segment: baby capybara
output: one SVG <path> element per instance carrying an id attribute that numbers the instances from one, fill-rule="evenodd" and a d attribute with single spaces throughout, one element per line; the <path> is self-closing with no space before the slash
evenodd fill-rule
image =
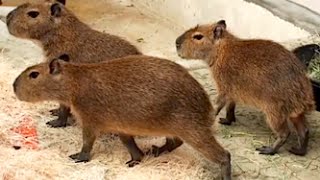
<path id="1" fill-rule="evenodd" d="M 295 48 L 292 51 L 298 58 L 301 61 L 305 64 L 306 68 L 308 67 L 312 59 L 313 59 L 320 55 L 320 49 L 319 45 L 315 44 L 306 44 L 308 45 L 303 45 Z M 236 121 L 235 112 L 235 110 L 236 106 L 234 102 L 229 102 L 226 106 L 226 118 L 220 118 L 219 124 L 220 123 L 226 125 L 230 125 L 234 122 Z M 317 111 L 320 111 L 320 85 L 317 81 L 310 79 L 312 84 L 313 91 L 316 108 Z"/>
<path id="2" fill-rule="evenodd" d="M 171 151 L 180 146 L 183 140 L 208 159 L 221 165 L 223 179 L 231 179 L 230 153 L 222 147 L 213 136 L 211 127 L 214 120 L 214 111 L 207 94 L 200 84 L 181 66 L 168 60 L 145 56 L 128 56 L 119 60 L 97 63 L 86 64 L 78 63 L 67 63 L 59 59 L 55 59 L 48 63 L 44 63 L 30 67 L 20 74 L 14 82 L 14 92 L 20 100 L 29 102 L 54 101 L 70 106 L 72 112 L 81 123 L 83 130 L 83 146 L 81 152 L 70 157 L 78 161 L 88 161 L 93 144 L 97 136 L 101 133 L 115 133 L 120 135 L 121 139 L 127 147 L 137 145 L 126 143 L 129 136 L 120 134 L 137 135 L 167 136 L 166 144 L 158 149 L 158 153 L 165 151 Z M 143 155 L 139 153 L 132 153 L 130 147 L 129 151 L 134 161 L 140 161 Z"/>
<path id="3" fill-rule="evenodd" d="M 201 59 L 206 61 L 210 67 L 217 86 L 218 96 L 215 102 L 217 113 L 227 104 L 234 106 L 234 103 L 241 103 L 258 108 L 266 114 L 266 120 L 271 128 L 277 134 L 277 139 L 271 147 L 265 146 L 256 149 L 262 154 L 267 154 L 271 155 L 275 154 L 286 141 L 290 133 L 287 122 L 293 123 L 298 135 L 298 145 L 290 149 L 290 152 L 297 155 L 306 155 L 309 136 L 309 131 L 305 117 L 307 113 L 314 110 L 314 103 L 311 83 L 307 77 L 304 66 L 297 58 L 294 54 L 279 44 L 272 41 L 256 39 L 248 40 L 239 38 L 227 31 L 225 20 L 220 20 L 219 22 L 208 25 L 201 25 L 194 28 L 190 29 L 177 38 L 176 43 L 177 52 L 180 57 L 187 59 Z"/>
<path id="4" fill-rule="evenodd" d="M 45 56 L 48 62 L 49 61 L 57 57 L 61 57 L 61 59 L 67 59 L 71 62 L 84 63 L 92 63 L 104 61 L 127 56 L 128 55 L 136 55 L 141 53 L 134 45 L 120 37 L 107 33 L 103 33 L 93 29 L 89 26 L 78 19 L 76 15 L 66 7 L 63 5 L 67 2 L 64 0 L 46 0 L 38 2 L 21 4 L 7 15 L 7 26 L 10 34 L 16 37 L 31 40 L 38 43 L 43 50 Z M 63 127 L 67 126 L 67 119 L 70 114 L 69 111 L 70 111 L 69 107 L 61 105 L 59 110 L 50 110 L 53 114 L 58 115 L 58 119 L 48 122 L 47 124 L 53 127 Z"/>

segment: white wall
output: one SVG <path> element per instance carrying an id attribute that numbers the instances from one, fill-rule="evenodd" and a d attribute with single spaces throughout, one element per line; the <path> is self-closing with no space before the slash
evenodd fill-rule
<path id="1" fill-rule="evenodd" d="M 249 38 L 263 38 L 272 39 L 279 42 L 287 41 L 300 38 L 304 38 L 310 35 L 307 31 L 297 27 L 292 24 L 281 19 L 265 9 L 252 3 L 249 3 L 242 0 L 126 0 L 131 2 L 143 11 L 148 10 L 153 11 L 156 16 L 169 19 L 171 21 L 176 23 L 178 28 L 182 31 L 198 24 L 215 22 L 220 19 L 225 19 L 227 22 L 228 29 L 240 37 Z M 293 1 L 311 8 L 315 11 L 320 11 L 320 0 L 291 0 Z M 0 7 L 0 15 L 5 15 L 12 7 Z M 279 2 L 284 0 L 278 0 Z"/>
<path id="2" fill-rule="evenodd" d="M 245 0 L 243 1 L 254 3 L 266 9 L 271 12 L 275 15 L 295 25 L 304 29 L 313 34 L 319 34 L 320 32 L 320 14 L 317 13 L 315 8 L 319 5 L 319 1 L 318 3 L 313 1 L 308 2 L 308 6 L 314 5 L 314 8 L 309 9 L 303 5 L 307 5 L 307 1 L 300 1 L 296 3 L 290 0 Z"/>
<path id="3" fill-rule="evenodd" d="M 291 0 L 291 1 L 306 7 L 320 14 L 320 0 Z"/>
<path id="4" fill-rule="evenodd" d="M 250 3 L 240 0 L 132 0 L 136 7 L 143 9 L 147 7 L 150 11 L 154 11 L 157 16 L 161 16 L 169 19 L 177 23 L 177 26 L 181 26 L 185 29 L 192 27 L 199 23 L 211 23 L 221 19 L 225 19 L 227 23 L 228 28 L 237 35 L 241 37 L 256 38 L 263 38 L 272 39 L 280 42 L 309 36 L 310 34 L 300 28 L 296 27 L 292 24 L 277 17 L 265 9 L 252 3 Z"/>

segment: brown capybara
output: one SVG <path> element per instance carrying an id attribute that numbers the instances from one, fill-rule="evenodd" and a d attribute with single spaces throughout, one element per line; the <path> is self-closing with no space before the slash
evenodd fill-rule
<path id="1" fill-rule="evenodd" d="M 305 117 L 305 114 L 311 111 L 315 108 L 310 80 L 307 78 L 304 66 L 297 58 L 294 54 L 279 44 L 268 40 L 247 40 L 238 38 L 226 30 L 226 24 L 223 19 L 218 22 L 210 25 L 204 25 L 198 26 L 187 31 L 177 38 L 176 42 L 177 52 L 180 57 L 187 59 L 201 59 L 206 61 L 210 67 L 217 86 L 218 96 L 215 102 L 217 115 L 223 106 L 228 105 L 229 110 L 234 108 L 234 103 L 241 103 L 258 108 L 266 114 L 266 119 L 269 125 L 276 134 L 278 138 L 271 147 L 265 146 L 256 149 L 262 154 L 267 154 L 271 155 L 275 154 L 286 141 L 290 133 L 287 122 L 291 122 L 294 126 L 298 135 L 298 145 L 290 149 L 290 152 L 297 155 L 305 155 L 307 151 L 309 131 Z"/>
<path id="2" fill-rule="evenodd" d="M 13 84 L 15 93 L 20 100 L 29 102 L 48 101 L 57 101 L 70 107 L 77 120 L 81 121 L 83 132 L 83 146 L 81 152 L 70 156 L 77 161 L 88 161 L 93 144 L 97 136 L 101 133 L 111 133 L 133 135 L 167 136 L 167 143 L 158 149 L 157 153 L 167 150 L 171 151 L 180 146 L 184 140 L 208 159 L 221 165 L 223 179 L 231 179 L 230 153 L 222 147 L 213 136 L 211 127 L 214 120 L 214 111 L 207 94 L 200 84 L 181 66 L 168 60 L 145 56 L 128 56 L 121 59 L 99 63 L 67 63 L 59 59 L 55 59 L 48 63 L 44 63 L 30 67 L 20 74 Z M 131 154 L 133 161 L 140 161 L 143 155 L 139 153 L 137 156 Z M 122 136 L 121 140 L 126 143 L 128 136 Z"/>
<path id="3" fill-rule="evenodd" d="M 66 2 L 62 0 L 57 1 L 51 0 L 47 0 L 34 3 L 27 3 L 19 6 L 7 15 L 7 26 L 10 34 L 17 37 L 31 40 L 37 42 L 43 50 L 47 60 L 48 61 L 54 58 L 61 56 L 62 59 L 68 59 L 72 62 L 83 63 L 91 63 L 123 57 L 129 55 L 141 54 L 139 50 L 136 47 L 120 37 L 94 30 L 84 23 L 79 20 L 73 13 L 64 6 Z M 58 113 L 58 119 L 48 122 L 47 124 L 53 127 L 63 127 L 67 126 L 67 119 L 70 114 L 70 109 L 62 105 L 58 110 L 52 110 L 53 115 Z"/>
<path id="4" fill-rule="evenodd" d="M 304 63 L 306 67 L 308 67 L 312 59 L 316 58 L 319 54 L 320 53 L 320 49 L 319 45 L 315 44 L 307 44 L 294 48 L 292 51 L 300 61 Z M 220 123 L 226 125 L 231 125 L 233 121 L 234 122 L 236 121 L 235 114 L 235 107 L 236 107 L 234 102 L 229 102 L 226 106 L 226 118 L 220 118 Z M 311 79 L 312 86 L 313 90 L 314 98 L 316 105 L 316 110 L 320 112 L 320 88 L 319 83 Z"/>

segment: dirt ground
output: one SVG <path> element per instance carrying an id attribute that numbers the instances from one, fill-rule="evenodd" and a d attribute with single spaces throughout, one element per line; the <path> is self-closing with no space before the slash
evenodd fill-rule
<path id="1" fill-rule="evenodd" d="M 16 76 L 28 66 L 43 61 L 41 50 L 31 42 L 13 38 L 7 34 L 4 23 L 0 23 L 0 150 L 0 178 L 5 179 L 119 179 L 141 180 L 158 179 L 164 180 L 183 179 L 189 180 L 204 179 L 215 179 L 219 177 L 219 167 L 206 161 L 187 145 L 184 145 L 173 152 L 157 158 L 147 157 L 140 165 L 128 169 L 124 163 L 129 160 L 129 155 L 117 137 L 108 135 L 101 137 L 94 147 L 92 160 L 88 163 L 76 164 L 67 156 L 80 150 L 81 144 L 81 132 L 78 126 L 74 126 L 60 129 L 48 128 L 44 123 L 54 118 L 49 115 L 48 110 L 57 105 L 52 103 L 30 104 L 21 102 L 16 99 L 12 91 L 12 83 Z M 217 138 L 232 155 L 232 171 L 234 179 L 245 180 L 255 179 L 312 180 L 320 179 L 320 144 L 318 140 L 320 136 L 320 113 L 316 112 L 308 116 L 311 132 L 309 151 L 306 157 L 299 157 L 288 153 L 287 149 L 296 142 L 295 133 L 290 137 L 289 142 L 281 149 L 277 155 L 271 156 L 260 155 L 255 151 L 256 147 L 272 143 L 274 139 L 273 134 L 264 121 L 264 115 L 258 111 L 241 105 L 236 112 L 237 122 L 229 127 L 215 124 Z M 140 11 L 129 3 L 125 1 L 94 1 L 99 3 L 86 3 L 82 1 L 71 1 L 68 5 L 81 19 L 96 29 L 123 36 L 136 45 L 146 54 L 165 57 L 179 62 L 190 69 L 190 73 L 203 85 L 213 99 L 216 93 L 208 69 L 201 63 L 195 60 L 193 64 L 181 62 L 175 53 L 174 40 L 184 29 L 160 19 L 155 15 Z M 26 117 L 31 118 L 36 122 L 40 144 L 40 150 L 28 150 L 24 149 L 14 150 L 9 143 L 17 135 L 10 133 L 10 128 L 18 124 L 19 120 Z M 153 144 L 163 144 L 163 138 L 139 137 L 137 142 L 145 152 Z M 287 47 L 291 48 L 306 42 L 315 41 L 311 38 L 292 42 L 283 42 Z M 4 4 L 16 5 L 20 0 L 4 1 Z"/>

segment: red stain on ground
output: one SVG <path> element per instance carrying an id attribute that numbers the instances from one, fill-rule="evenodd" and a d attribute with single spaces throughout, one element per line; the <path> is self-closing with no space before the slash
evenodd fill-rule
<path id="1" fill-rule="evenodd" d="M 24 116 L 20 122 L 19 126 L 12 128 L 11 130 L 16 133 L 21 135 L 21 137 L 17 140 L 16 140 L 12 143 L 14 148 L 18 149 L 23 148 L 31 149 L 35 150 L 39 148 L 38 134 L 37 133 L 36 127 L 33 120 L 30 116 Z"/>

